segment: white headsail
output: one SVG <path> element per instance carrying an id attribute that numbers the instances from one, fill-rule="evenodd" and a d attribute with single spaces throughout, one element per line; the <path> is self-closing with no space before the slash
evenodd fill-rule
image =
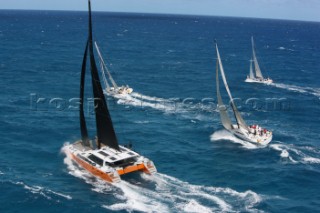
<path id="1" fill-rule="evenodd" d="M 261 70 L 258 63 L 256 56 L 254 42 L 253 37 L 251 37 L 252 47 L 252 51 L 253 57 L 254 67 L 257 79 L 258 78 L 264 79 L 263 78 L 263 74 L 262 76 Z"/>

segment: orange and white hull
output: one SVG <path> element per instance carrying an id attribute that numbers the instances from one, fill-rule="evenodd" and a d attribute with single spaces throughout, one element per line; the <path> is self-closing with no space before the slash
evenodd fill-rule
<path id="1" fill-rule="evenodd" d="M 89 150 L 81 150 L 77 149 L 77 148 L 81 142 L 77 142 L 70 145 L 66 145 L 63 150 L 68 158 L 69 158 L 78 165 L 86 170 L 96 177 L 100 178 L 108 182 L 114 183 L 122 181 L 121 180 L 120 176 L 126 174 L 133 172 L 139 172 L 137 171 L 143 172 L 149 174 L 153 174 L 157 172 L 156 168 L 151 160 L 139 155 L 136 162 L 129 164 L 131 165 L 119 166 L 110 167 L 112 166 L 106 166 L 104 162 L 102 166 L 95 163 L 89 159 L 84 156 L 85 152 L 90 152 L 89 154 L 102 152 L 98 150 L 87 149 Z M 126 159 L 121 159 L 124 160 Z"/>

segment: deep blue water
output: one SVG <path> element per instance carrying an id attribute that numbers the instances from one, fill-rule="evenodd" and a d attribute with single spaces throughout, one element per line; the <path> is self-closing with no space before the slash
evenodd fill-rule
<path id="1" fill-rule="evenodd" d="M 152 159 L 160 172 L 153 177 L 137 174 L 131 174 L 124 177 L 122 183 L 114 185 L 107 184 L 93 178 L 64 160 L 64 156 L 60 151 L 65 143 L 74 141 L 80 137 L 78 112 L 73 98 L 78 98 L 81 62 L 87 36 L 87 13 L 81 12 L 0 11 L 0 134 L 1 138 L 0 165 L 0 212 L 108 212 L 112 211 L 173 212 L 218 212 L 223 211 L 258 212 L 320 212 L 320 150 L 319 146 L 320 118 L 320 23 L 273 20 L 234 18 L 104 13 L 93 13 L 94 35 L 110 65 L 115 78 L 120 83 L 132 86 L 138 97 L 127 100 L 118 100 L 109 96 L 109 107 L 118 137 L 122 145 L 131 140 L 136 151 Z M 217 38 L 229 85 L 234 97 L 239 98 L 238 104 L 246 121 L 250 124 L 258 123 L 274 131 L 274 140 L 266 147 L 260 148 L 236 139 L 225 131 L 214 108 L 215 89 L 215 53 L 213 40 Z M 248 84 L 243 82 L 249 70 L 249 60 L 251 56 L 250 35 L 254 35 L 263 74 L 272 77 L 276 84 L 270 85 Z M 89 108 L 87 114 L 90 132 L 94 136 L 94 119 Z M 91 94 L 88 86 L 87 95 Z"/>

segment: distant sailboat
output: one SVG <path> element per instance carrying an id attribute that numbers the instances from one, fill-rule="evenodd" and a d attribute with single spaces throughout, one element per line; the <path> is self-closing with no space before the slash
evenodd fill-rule
<path id="1" fill-rule="evenodd" d="M 262 128 L 257 125 L 248 126 L 242 117 L 235 104 L 229 88 L 227 83 L 226 78 L 224 71 L 217 44 L 215 44 L 217 56 L 216 67 L 216 87 L 218 103 L 217 107 L 219 111 L 222 124 L 226 130 L 227 130 L 237 137 L 246 141 L 253 143 L 264 145 L 268 144 L 272 139 L 272 132 Z M 231 120 L 227 112 L 226 106 L 223 103 L 220 91 L 219 80 L 219 71 L 220 69 L 221 76 L 226 90 L 230 100 L 231 106 L 237 124 L 232 124 Z"/>
<path id="2" fill-rule="evenodd" d="M 100 65 L 101 70 L 104 83 L 106 88 L 105 91 L 106 94 L 129 94 L 133 92 L 133 89 L 128 86 L 129 85 L 123 86 L 118 86 L 114 80 L 103 58 L 99 48 L 97 44 L 97 42 L 95 42 L 95 47 L 97 51 L 99 57 Z M 112 85 L 111 87 L 106 77 L 106 73 Z"/>
<path id="3" fill-rule="evenodd" d="M 70 145 L 66 145 L 63 149 L 67 156 L 81 167 L 85 169 L 97 177 L 109 182 L 120 182 L 120 175 L 137 171 L 142 171 L 149 174 L 156 173 L 156 169 L 152 161 L 144 157 L 124 146 L 119 145 L 118 141 L 108 109 L 101 85 L 97 68 L 95 61 L 93 48 L 92 35 L 91 10 L 91 5 L 90 0 L 88 1 L 89 9 L 89 36 L 87 41 L 82 64 L 80 87 L 80 123 L 82 139 Z M 90 66 L 94 99 L 97 136 L 95 141 L 89 139 L 84 112 L 83 105 L 84 91 L 85 75 L 87 63 L 87 56 L 89 53 Z"/>
<path id="4" fill-rule="evenodd" d="M 253 37 L 251 37 L 252 47 L 252 58 L 250 61 L 250 70 L 249 75 L 246 79 L 245 82 L 248 82 L 253 83 L 251 82 L 260 83 L 270 84 L 274 81 L 268 77 L 269 78 L 264 78 L 261 71 L 256 55 L 255 51 L 255 47 Z M 254 66 L 254 70 L 253 72 L 253 68 Z"/>

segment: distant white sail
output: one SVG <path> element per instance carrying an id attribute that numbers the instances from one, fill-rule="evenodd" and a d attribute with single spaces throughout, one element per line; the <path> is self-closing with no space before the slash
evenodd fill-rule
<path id="1" fill-rule="evenodd" d="M 256 75 L 257 78 L 259 78 L 263 79 L 263 74 L 262 76 L 261 70 L 258 63 L 256 56 L 254 42 L 253 37 L 251 37 L 252 47 L 253 56 L 254 68 Z"/>

